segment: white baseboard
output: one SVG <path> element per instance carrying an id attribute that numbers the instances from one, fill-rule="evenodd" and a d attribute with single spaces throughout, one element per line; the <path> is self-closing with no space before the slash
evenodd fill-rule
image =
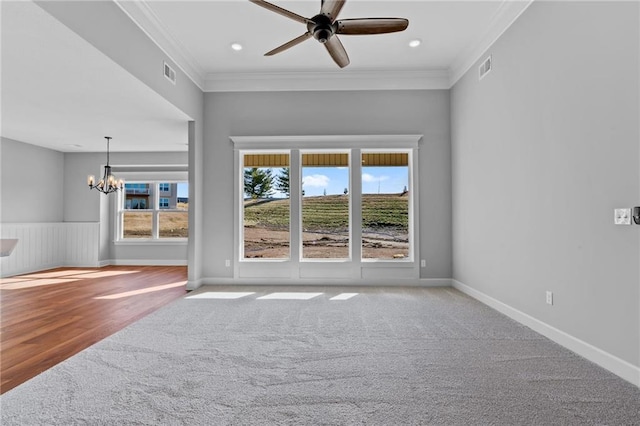
<path id="1" fill-rule="evenodd" d="M 454 279 L 452 281 L 453 287 L 513 319 L 566 348 L 613 373 L 640 388 L 640 368 L 605 351 L 579 339 L 569 334 L 499 301 Z"/>
<path id="2" fill-rule="evenodd" d="M 191 280 L 187 281 L 186 288 L 189 291 L 195 290 L 202 286 L 202 279 L 199 279 L 195 280 Z"/>
<path id="3" fill-rule="evenodd" d="M 266 286 L 332 286 L 375 287 L 449 287 L 451 286 L 451 279 L 447 278 L 429 279 L 401 279 L 397 280 L 383 279 L 335 279 L 313 278 L 301 278 L 297 279 L 283 278 L 267 278 L 263 277 L 259 278 L 216 278 L 206 277 L 198 280 L 198 285 L 230 286 L 237 285 Z"/>
<path id="4" fill-rule="evenodd" d="M 424 278 L 420 279 L 420 287 L 452 287 L 452 279 L 448 278 Z"/>
<path id="5" fill-rule="evenodd" d="M 125 266 L 187 266 L 187 259 L 174 260 L 153 259 L 113 259 L 109 261 L 108 265 Z"/>
<path id="6" fill-rule="evenodd" d="M 35 266 L 31 266 L 24 268 L 15 269 L 7 271 L 3 269 L 0 270 L 0 278 L 4 278 L 40 272 L 44 270 L 59 268 L 67 266 L 60 263 L 49 263 L 51 264 L 46 264 Z"/>

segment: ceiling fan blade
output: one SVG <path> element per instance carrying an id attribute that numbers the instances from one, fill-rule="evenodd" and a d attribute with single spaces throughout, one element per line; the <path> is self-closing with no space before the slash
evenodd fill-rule
<path id="1" fill-rule="evenodd" d="M 302 16 L 285 9 L 263 0 L 248 0 L 251 2 L 262 7 L 287 17 L 294 20 L 302 23 L 306 24 L 310 21 L 308 19 Z"/>
<path id="2" fill-rule="evenodd" d="M 320 14 L 324 14 L 330 18 L 332 22 L 336 19 L 342 8 L 346 0 L 324 0 L 321 7 Z"/>
<path id="3" fill-rule="evenodd" d="M 281 52 L 290 48 L 308 39 L 312 34 L 308 32 L 268 52 L 263 56 L 271 56 Z"/>
<path id="4" fill-rule="evenodd" d="M 330 37 L 324 45 L 332 58 L 340 68 L 344 68 L 345 66 L 349 65 L 350 61 L 345 49 L 338 37 L 334 35 L 335 36 Z"/>
<path id="5" fill-rule="evenodd" d="M 337 27 L 336 34 L 353 35 L 380 34 L 402 31 L 408 27 L 409 21 L 403 18 L 364 18 L 360 19 L 347 19 L 336 21 Z"/>

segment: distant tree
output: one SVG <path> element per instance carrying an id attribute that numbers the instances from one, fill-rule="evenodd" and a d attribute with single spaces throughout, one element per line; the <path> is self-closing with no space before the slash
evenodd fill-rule
<path id="1" fill-rule="evenodd" d="M 286 167 L 280 169 L 280 173 L 275 177 L 275 188 L 279 191 L 289 196 L 290 194 L 290 168 Z"/>
<path id="2" fill-rule="evenodd" d="M 324 189 L 323 194 L 325 197 L 327 194 L 326 189 Z"/>
<path id="3" fill-rule="evenodd" d="M 345 187 L 343 192 L 345 196 L 346 195 L 348 194 L 348 189 L 346 188 Z"/>
<path id="4" fill-rule="evenodd" d="M 253 168 L 245 169 L 244 174 L 244 193 L 254 199 L 261 198 L 265 198 L 272 195 L 273 191 L 272 187 L 273 183 L 272 169 L 258 168 Z"/>

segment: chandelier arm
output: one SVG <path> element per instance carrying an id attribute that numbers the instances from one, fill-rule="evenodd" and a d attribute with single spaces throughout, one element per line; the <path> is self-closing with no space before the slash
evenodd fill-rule
<path id="1" fill-rule="evenodd" d="M 122 179 L 118 181 L 115 176 L 111 175 L 110 156 L 110 141 L 111 137 L 105 136 L 107 140 L 107 162 L 104 167 L 104 171 L 102 179 L 97 182 L 98 183 L 93 184 L 93 175 L 89 176 L 89 186 L 90 190 L 95 189 L 102 193 L 107 194 L 115 192 L 119 190 L 124 190 L 124 183 Z"/>

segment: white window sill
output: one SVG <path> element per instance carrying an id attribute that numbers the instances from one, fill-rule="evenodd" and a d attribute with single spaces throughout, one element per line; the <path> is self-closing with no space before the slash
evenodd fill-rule
<path id="1" fill-rule="evenodd" d="M 113 241 L 113 245 L 125 245 L 138 246 L 142 245 L 151 246 L 182 245 L 187 245 L 189 239 L 183 238 L 176 238 L 174 239 L 130 239 L 117 240 Z"/>
<path id="2" fill-rule="evenodd" d="M 389 259 L 362 259 L 359 263 L 361 267 L 384 268 L 392 267 L 407 268 L 416 267 L 416 262 L 411 259 L 399 259 L 395 260 Z M 329 264 L 339 264 L 356 263 L 348 259 L 327 259 L 315 258 L 313 259 L 301 259 L 296 263 L 308 265 Z M 283 263 L 294 262 L 290 259 L 283 259 L 255 258 L 239 259 L 239 264 L 276 263 Z"/>

